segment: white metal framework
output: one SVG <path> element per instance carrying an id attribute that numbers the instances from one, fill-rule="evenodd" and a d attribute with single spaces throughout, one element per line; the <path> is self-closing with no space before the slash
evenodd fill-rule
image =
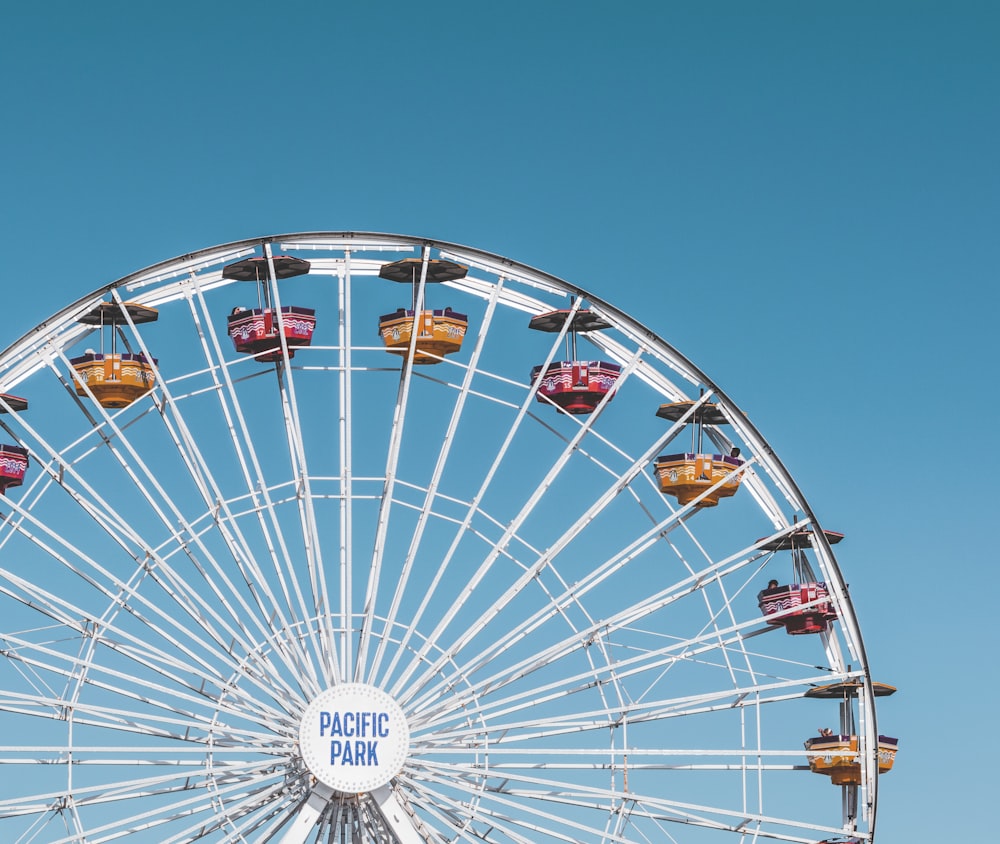
<path id="1" fill-rule="evenodd" d="M 573 284 L 483 251 L 413 237 L 351 233 L 306 233 L 238 242 L 169 261 L 106 285 L 61 311 L 0 354 L 0 391 L 29 399 L 28 410 L 0 415 L 0 440 L 28 448 L 31 462 L 23 484 L 0 498 L 0 839 L 6 842 L 388 842 L 504 844 L 870 840 L 874 826 L 877 745 L 872 694 L 860 632 L 834 555 L 796 485 L 752 423 L 699 369 L 648 328 Z M 409 723 L 409 750 L 399 776 L 363 794 L 340 793 L 315 779 L 298 752 L 299 718 L 315 695 L 340 683 L 370 684 L 397 700 Z M 223 265 L 251 256 L 293 255 L 311 262 L 310 274 L 270 283 L 272 303 L 316 309 L 313 344 L 266 364 L 235 351 L 225 329 L 232 306 L 254 306 L 255 286 L 222 277 Z M 688 451 L 689 428 L 655 416 L 659 404 L 687 399 L 718 404 L 731 425 L 706 429 L 718 453 L 741 448 L 741 489 L 714 507 L 682 506 L 660 492 L 652 466 L 660 453 Z M 470 267 L 466 278 L 416 286 L 417 304 L 467 313 L 468 331 L 461 351 L 430 367 L 386 352 L 376 329 L 380 315 L 411 306 L 409 288 L 378 277 L 380 266 L 403 258 L 451 260 Z M 77 321 L 102 301 L 141 303 L 159 310 L 158 321 L 115 328 L 130 350 L 155 360 L 153 390 L 123 409 L 106 408 L 74 389 L 69 359 L 99 342 L 98 329 Z M 612 326 L 578 338 L 585 354 L 621 365 L 616 391 L 589 415 L 568 415 L 537 399 L 530 369 L 562 358 L 567 333 L 528 331 L 532 315 L 586 307 Z M 825 634 L 791 636 L 761 617 L 756 595 L 771 578 L 786 580 L 787 553 L 763 547 L 804 526 L 820 538 L 808 553 L 817 580 L 826 582 L 838 618 Z M 803 697 L 810 687 L 859 681 L 856 714 L 863 782 L 842 788 L 809 771 L 802 741 L 839 715 L 835 704 Z"/>

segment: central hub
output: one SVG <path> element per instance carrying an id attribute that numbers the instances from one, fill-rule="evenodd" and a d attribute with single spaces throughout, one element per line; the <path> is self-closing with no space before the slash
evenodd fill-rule
<path id="1" fill-rule="evenodd" d="M 382 690 L 366 684 L 346 683 L 327 688 L 309 703 L 300 723 L 299 740 L 302 757 L 308 769 L 319 781 L 341 793 L 352 794 L 370 791 L 387 784 L 401 771 L 406 759 L 409 743 L 409 729 L 400 705 Z"/>

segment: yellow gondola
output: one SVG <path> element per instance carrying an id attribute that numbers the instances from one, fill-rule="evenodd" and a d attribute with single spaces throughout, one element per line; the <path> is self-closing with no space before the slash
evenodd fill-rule
<path id="1" fill-rule="evenodd" d="M 111 353 L 89 351 L 70 360 L 76 393 L 82 397 L 91 394 L 104 408 L 121 408 L 127 406 L 152 389 L 155 382 L 154 368 L 157 362 L 140 353 L 118 353 L 117 348 L 118 328 L 130 321 L 134 324 L 153 322 L 159 317 L 156 309 L 133 303 L 102 302 L 78 320 L 84 324 L 100 327 L 103 349 L 105 329 L 111 330 Z"/>
<path id="2" fill-rule="evenodd" d="M 804 695 L 808 698 L 839 701 L 841 712 L 840 734 L 834 734 L 830 729 L 820 729 L 820 736 L 808 738 L 804 743 L 811 772 L 831 777 L 833 785 L 858 785 L 862 782 L 861 762 L 858 750 L 858 737 L 855 733 L 854 703 L 862 691 L 863 685 L 861 679 L 851 679 L 842 682 L 812 687 Z M 898 739 L 888 736 L 878 735 L 877 764 L 879 773 L 887 773 L 894 765 L 898 747 Z M 885 683 L 871 682 L 871 691 L 874 697 L 886 697 L 895 693 L 897 688 Z"/>
<path id="3" fill-rule="evenodd" d="M 656 415 L 675 422 L 690 414 L 688 424 L 693 424 L 692 441 L 697 436 L 697 451 L 658 456 L 654 465 L 661 492 L 676 498 L 682 506 L 691 503 L 704 494 L 695 506 L 702 507 L 716 506 L 721 499 L 735 495 L 742 481 L 742 472 L 738 471 L 745 461 L 738 458 L 739 449 L 734 448 L 729 455 L 702 452 L 703 430 L 705 425 L 715 426 L 728 423 L 726 417 L 717 405 L 705 402 L 690 413 L 695 401 L 683 401 L 661 405 Z"/>
<path id="4" fill-rule="evenodd" d="M 379 331 L 387 351 L 404 356 L 408 354 L 415 325 L 417 330 L 417 336 L 414 360 L 416 364 L 437 364 L 445 355 L 452 354 L 460 350 L 467 328 L 467 317 L 449 309 L 420 311 L 415 319 L 414 311 L 400 308 L 393 313 L 381 316 L 379 322 Z"/>
<path id="5" fill-rule="evenodd" d="M 156 363 L 155 358 L 152 364 L 141 354 L 104 354 L 90 352 L 70 360 L 74 370 L 74 378 L 77 395 L 86 396 L 88 389 L 104 408 L 121 408 L 127 406 L 152 389 L 156 380 L 152 366 Z"/>
<path id="6" fill-rule="evenodd" d="M 412 308 L 400 308 L 379 318 L 379 334 L 388 352 L 407 358 L 412 344 L 414 349 L 413 364 L 435 364 L 441 362 L 444 356 L 458 352 L 461 348 L 468 325 L 468 317 L 451 309 L 417 309 L 418 283 L 423 275 L 425 283 L 439 283 L 463 278 L 468 270 L 467 266 L 444 260 L 427 260 L 411 258 L 382 265 L 379 276 L 395 282 L 412 284 Z"/>
<path id="7" fill-rule="evenodd" d="M 716 506 L 721 499 L 734 495 L 740 486 L 741 475 L 732 473 L 744 462 L 736 458 L 719 454 L 681 453 L 657 457 L 655 467 L 661 492 L 675 497 L 681 505 L 689 504 L 714 485 L 722 483 L 698 501 L 698 507 Z"/>
<path id="8" fill-rule="evenodd" d="M 862 781 L 860 760 L 858 750 L 858 735 L 833 735 L 813 737 L 804 742 L 807 753 L 810 770 L 815 773 L 829 776 L 833 785 L 859 785 Z M 892 769 L 897 752 L 898 742 L 896 738 L 880 735 L 878 739 L 878 770 L 880 774 L 886 773 Z"/>

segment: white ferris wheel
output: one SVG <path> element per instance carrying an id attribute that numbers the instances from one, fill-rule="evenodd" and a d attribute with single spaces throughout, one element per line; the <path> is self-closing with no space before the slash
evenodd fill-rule
<path id="1" fill-rule="evenodd" d="M 26 334 L 0 354 L 0 744 L 0 839 L 6 842 L 174 842 L 599 844 L 872 841 L 879 773 L 891 768 L 896 743 L 876 728 L 874 697 L 892 690 L 870 679 L 858 624 L 831 546 L 841 536 L 823 528 L 768 443 L 724 392 L 652 330 L 572 283 L 484 251 L 415 237 L 360 233 L 301 233 L 232 243 L 167 261 L 105 285 Z M 737 327 L 704 314 L 711 332 Z"/>

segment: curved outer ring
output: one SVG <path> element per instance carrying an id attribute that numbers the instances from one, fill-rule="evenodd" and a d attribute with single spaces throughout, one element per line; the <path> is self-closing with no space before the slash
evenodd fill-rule
<path id="1" fill-rule="evenodd" d="M 52 331 L 69 331 L 82 312 L 90 308 L 111 290 L 176 274 L 179 266 L 194 268 L 215 263 L 212 258 L 258 247 L 265 243 L 282 243 L 294 248 L 296 243 L 312 245 L 318 243 L 334 249 L 351 249 L 354 243 L 359 251 L 375 246 L 393 246 L 428 247 L 468 258 L 493 274 L 506 272 L 519 278 L 530 279 L 587 299 L 603 313 L 613 314 L 620 324 L 657 347 L 668 358 L 714 393 L 714 399 L 725 411 L 731 423 L 772 477 L 782 485 L 794 504 L 816 528 L 814 547 L 829 587 L 835 592 L 845 637 L 854 657 L 860 661 L 865 680 L 861 690 L 864 736 L 869 752 L 869 834 L 873 839 L 876 819 L 878 774 L 875 759 L 878 733 L 870 670 L 854 608 L 831 547 L 814 513 L 792 477 L 764 437 L 727 394 L 698 367 L 657 334 L 624 312 L 586 290 L 553 275 L 497 254 L 444 241 L 414 236 L 369 232 L 343 232 L 315 231 L 249 238 L 199 250 L 157 263 L 102 286 L 42 322 L 0 353 L 0 372 L 13 361 L 13 377 L 0 384 L 0 392 L 8 392 L 40 365 L 30 351 L 45 343 Z M 86 326 L 78 325 L 81 335 L 90 329 Z M 18 368 L 17 361 L 27 362 L 27 366 Z"/>

